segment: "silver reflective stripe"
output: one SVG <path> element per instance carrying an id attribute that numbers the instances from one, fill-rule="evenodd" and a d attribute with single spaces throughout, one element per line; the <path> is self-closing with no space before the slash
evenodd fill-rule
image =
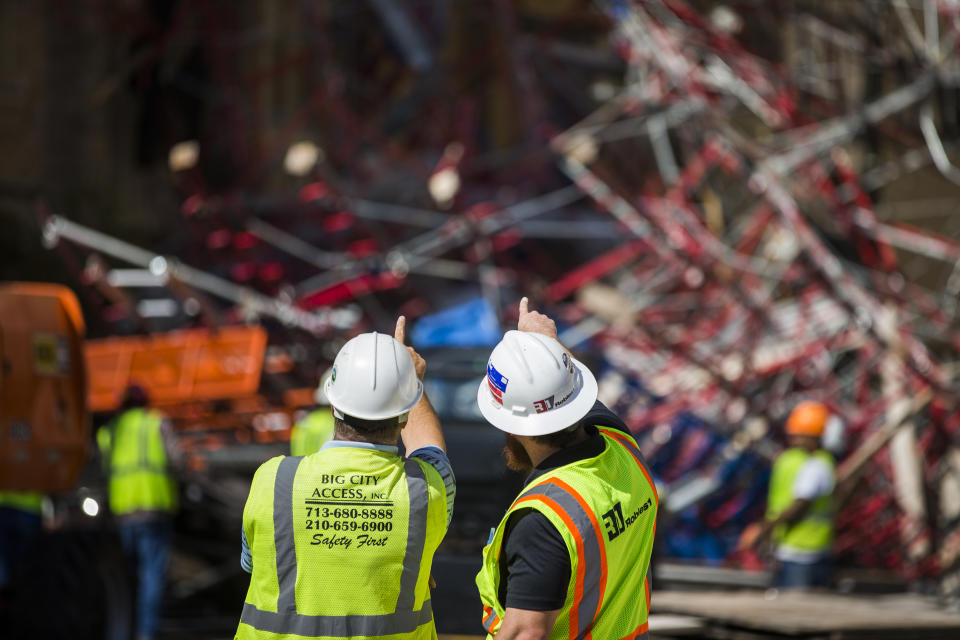
<path id="1" fill-rule="evenodd" d="M 617 432 L 618 437 L 607 434 L 610 438 L 615 440 L 627 449 L 637 460 L 639 464 L 643 464 L 645 467 L 644 459 L 639 449 L 633 445 L 629 438 L 623 432 Z"/>
<path id="2" fill-rule="evenodd" d="M 405 611 L 382 615 L 356 615 L 334 616 L 310 615 L 291 613 L 284 614 L 262 611 L 249 603 L 244 604 L 241 622 L 263 631 L 280 634 L 292 634 L 310 637 L 333 637 L 382 636 L 414 632 L 421 625 L 429 623 L 432 618 L 431 602 L 427 599 L 419 611 Z"/>
<path id="3" fill-rule="evenodd" d="M 407 542 L 405 551 L 396 611 L 412 611 L 415 603 L 415 592 L 421 566 L 422 553 L 425 544 L 429 497 L 427 483 L 423 470 L 416 459 L 407 459 L 404 464 L 410 505 L 409 509 Z"/>
<path id="4" fill-rule="evenodd" d="M 279 594 L 277 612 L 263 611 L 250 603 L 244 604 L 241 622 L 263 631 L 281 634 L 334 637 L 379 636 L 414 632 L 419 626 L 432 621 L 431 601 L 427 599 L 419 610 L 413 610 L 416 588 L 426 536 L 429 496 L 427 483 L 422 469 L 415 459 L 406 461 L 405 469 L 410 502 L 407 543 L 404 555 L 397 607 L 394 613 L 375 615 L 346 615 L 340 616 L 299 614 L 296 610 L 296 555 L 293 531 L 293 479 L 302 457 L 288 457 L 281 461 L 276 476 L 274 498 L 274 520 Z"/>
<path id="5" fill-rule="evenodd" d="M 493 633 L 493 627 L 498 618 L 498 617 L 495 611 L 491 610 L 488 615 L 486 615 L 482 621 L 482 625 L 489 633 Z"/>
<path id="6" fill-rule="evenodd" d="M 577 640 L 586 637 L 599 611 L 599 593 L 602 559 L 600 544 L 596 531 L 588 514 L 572 494 L 558 486 L 549 482 L 544 482 L 524 494 L 524 496 L 541 495 L 551 499 L 559 505 L 573 522 L 584 543 L 584 557 L 577 560 L 584 568 L 584 580 L 581 600 L 577 611 L 578 621 Z"/>
<path id="7" fill-rule="evenodd" d="M 293 485 L 296 472 L 303 456 L 286 457 L 280 462 L 275 479 L 273 514 L 277 572 L 279 591 L 277 607 L 278 612 L 287 612 L 296 613 L 295 591 L 297 574 L 293 519 Z"/>
<path id="8" fill-rule="evenodd" d="M 148 451 L 149 449 L 149 431 L 147 427 L 148 423 L 148 414 L 145 410 L 141 409 L 141 415 L 137 425 L 138 433 L 139 463 L 141 467 L 146 467 L 150 466 Z"/>
<path id="9" fill-rule="evenodd" d="M 117 449 L 114 444 L 117 429 L 123 417 L 118 418 L 110 428 L 110 447 L 109 456 L 111 477 L 119 477 L 144 472 L 165 475 L 169 472 L 166 464 L 155 465 L 149 460 L 150 415 L 146 410 L 138 409 L 140 416 L 133 434 L 127 433 L 128 437 L 136 440 L 137 455 L 136 461 L 121 465 L 115 465 L 115 453 Z"/>

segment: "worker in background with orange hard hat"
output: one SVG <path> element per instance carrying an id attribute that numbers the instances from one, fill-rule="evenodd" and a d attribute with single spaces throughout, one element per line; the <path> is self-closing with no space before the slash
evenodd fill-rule
<path id="1" fill-rule="evenodd" d="M 778 563 L 775 580 L 775 586 L 786 588 L 830 587 L 833 573 L 832 546 L 834 534 L 834 512 L 835 464 L 833 456 L 823 448 L 821 440 L 830 417 L 830 411 L 824 404 L 817 402 L 802 402 L 795 407 L 789 416 L 786 425 L 789 448 L 780 455 L 775 462 L 771 474 L 766 519 L 751 546 L 755 546 L 772 536 Z"/>

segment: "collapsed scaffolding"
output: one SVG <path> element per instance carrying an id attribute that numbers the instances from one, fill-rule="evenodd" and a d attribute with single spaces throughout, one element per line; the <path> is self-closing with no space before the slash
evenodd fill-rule
<path id="1" fill-rule="evenodd" d="M 524 170 L 529 198 L 497 196 L 506 169 L 482 186 L 458 185 L 477 146 L 469 129 L 439 155 L 415 141 L 401 149 L 359 118 L 326 80 L 261 159 L 251 160 L 233 197 L 217 197 L 195 180 L 185 181 L 182 212 L 201 237 L 197 266 L 119 241 L 59 216 L 45 217 L 44 238 L 53 247 L 60 239 L 150 271 L 163 285 L 183 287 L 175 297 L 228 302 L 227 321 L 267 318 L 335 343 L 368 326 L 384 326 L 389 295 L 415 293 L 402 310 L 415 318 L 438 306 L 420 291 L 438 281 L 475 286 L 507 324 L 518 289 L 536 287 L 541 301 L 564 321 L 563 340 L 573 348 L 597 348 L 604 356 L 603 391 L 639 436 L 665 487 L 665 505 L 688 548 L 696 535 L 708 534 L 720 550 L 693 554 L 713 558 L 728 556 L 739 531 L 760 513 L 767 462 L 778 451 L 778 427 L 795 402 L 815 397 L 827 403 L 847 426 L 848 452 L 839 469 L 847 499 L 839 517 L 838 554 L 859 565 L 892 568 L 912 579 L 937 579 L 947 592 L 960 593 L 960 515 L 944 497 L 960 489 L 958 381 L 960 350 L 956 300 L 960 292 L 960 244 L 951 237 L 881 216 L 877 203 L 889 184 L 931 164 L 950 183 L 959 179 L 938 129 L 957 119 L 949 106 L 960 82 L 960 3 L 927 1 L 917 10 L 898 0 L 831 9 L 828 3 L 798 3 L 779 24 L 793 41 L 782 61 L 767 58 L 742 42 L 743 17 L 717 5 L 708 14 L 676 0 L 597 3 L 624 67 L 622 87 L 593 86 L 603 102 L 572 126 L 546 109 L 547 93 L 535 80 L 546 64 L 531 55 L 532 40 L 520 37 L 508 3 L 497 3 L 497 16 L 514 33 L 506 48 L 521 117 L 550 144 L 550 162 L 569 180 L 560 184 L 551 172 Z M 317 170 L 293 193 L 265 195 L 248 186 L 317 106 L 320 95 L 336 123 L 381 151 L 403 179 L 414 174 L 424 183 L 458 182 L 431 209 L 413 197 L 391 204 L 357 196 L 358 185 Z M 372 2 L 407 63 L 423 77 L 438 62 L 410 9 Z M 877 85 L 853 95 L 843 85 L 844 58 L 852 53 L 871 60 Z M 544 243 L 592 236 L 610 246 L 602 255 L 545 257 Z M 358 143 L 340 150 L 341 173 L 373 173 Z M 110 299 L 123 300 L 125 286 L 109 284 L 106 272 L 87 269 L 88 281 Z M 392 100 L 442 104 L 444 95 L 422 88 Z M 577 44 L 555 43 L 567 61 L 590 59 Z M 840 29 L 846 11 L 855 15 L 859 31 Z M 939 269 L 947 275 L 934 283 L 926 274 Z M 311 24 L 324 18 L 304 9 Z"/>

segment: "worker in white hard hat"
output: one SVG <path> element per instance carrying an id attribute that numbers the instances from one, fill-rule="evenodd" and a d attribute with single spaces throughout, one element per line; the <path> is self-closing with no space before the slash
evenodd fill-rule
<path id="1" fill-rule="evenodd" d="M 525 486 L 493 533 L 483 552 L 483 565 L 476 579 L 483 606 L 481 622 L 491 638 L 637 638 L 646 637 L 650 592 L 647 574 L 653 543 L 658 502 L 657 492 L 638 447 L 624 422 L 597 400 L 597 384 L 591 372 L 558 341 L 555 323 L 547 316 L 529 309 L 526 297 L 520 303 L 518 330 L 507 332 L 488 358 L 487 375 L 478 388 L 478 405 L 487 422 L 506 433 L 505 453 L 509 467 L 528 474 Z"/>
<path id="2" fill-rule="evenodd" d="M 274 457 L 256 471 L 243 515 L 243 551 L 240 564 L 252 574 L 236 638 L 436 638 L 430 599 L 430 574 L 433 556 L 449 525 L 455 494 L 455 482 L 438 419 L 423 391 L 424 360 L 411 348 L 404 346 L 405 318 L 399 317 L 394 336 L 368 332 L 355 337 L 341 348 L 324 389 L 335 417 L 335 437 L 309 456 Z M 402 439 L 408 455 L 405 460 L 398 455 L 397 440 Z"/>

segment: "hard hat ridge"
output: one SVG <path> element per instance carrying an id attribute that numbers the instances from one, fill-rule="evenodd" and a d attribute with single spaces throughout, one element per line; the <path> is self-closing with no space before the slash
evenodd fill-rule
<path id="1" fill-rule="evenodd" d="M 506 333 L 503 339 L 505 341 L 509 341 L 512 349 L 507 352 L 522 370 L 528 383 L 533 383 L 533 373 L 529 365 L 523 355 L 523 348 L 516 335 L 519 331 L 511 330 Z"/>

